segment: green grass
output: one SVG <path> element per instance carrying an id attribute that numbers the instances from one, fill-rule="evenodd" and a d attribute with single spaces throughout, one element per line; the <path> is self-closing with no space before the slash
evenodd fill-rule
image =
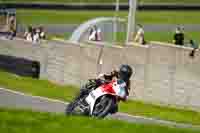
<path id="1" fill-rule="evenodd" d="M 200 1 L 198 0 L 137 0 L 143 3 L 185 3 L 183 4 L 187 3 L 189 4 L 192 3 L 200 3 Z"/>
<path id="2" fill-rule="evenodd" d="M 199 18 L 198 20 L 199 14 L 200 16 L 199 11 L 138 11 L 136 15 L 136 21 L 143 24 L 175 24 L 199 24 L 200 20 Z M 185 19 L 188 18 L 190 19 Z"/>
<path id="3" fill-rule="evenodd" d="M 60 39 L 67 40 L 69 39 L 72 33 L 67 32 L 63 34 L 48 34 L 47 36 L 47 40 L 52 40 L 56 38 Z"/>
<path id="4" fill-rule="evenodd" d="M 172 43 L 174 33 L 173 31 L 171 32 L 145 32 L 145 39 L 148 41 L 158 41 L 163 42 Z M 190 39 L 192 39 L 196 41 L 194 42 L 200 43 L 199 32 L 185 32 L 185 44 L 188 44 Z"/>
<path id="5" fill-rule="evenodd" d="M 145 32 L 145 39 L 147 42 L 152 41 L 156 41 L 170 43 L 172 44 L 173 37 L 174 33 L 174 31 L 169 32 L 169 31 L 167 32 Z M 185 32 L 185 44 L 188 44 L 190 39 L 192 39 L 199 44 L 200 43 L 199 32 Z M 126 33 L 120 32 L 117 35 L 117 42 L 122 43 L 122 45 L 125 41 L 126 37 Z"/>
<path id="6" fill-rule="evenodd" d="M 154 41 L 170 43 L 172 44 L 173 42 L 172 43 L 174 33 L 173 31 L 171 32 L 167 31 L 169 32 L 145 32 L 145 39 L 148 43 L 150 41 Z M 192 39 L 199 44 L 200 44 L 199 32 L 185 32 L 185 43 L 186 45 L 189 44 L 189 40 Z M 56 38 L 65 40 L 69 39 L 72 33 L 67 33 L 63 34 L 51 34 L 47 35 L 47 39 L 50 40 L 54 39 Z M 124 41 L 125 43 L 126 37 L 126 33 L 119 33 L 121 32 L 117 33 L 117 42 L 123 45 Z"/>
<path id="7" fill-rule="evenodd" d="M 189 129 L 170 128 L 164 126 L 149 124 L 150 125 L 144 124 L 133 124 L 125 122 L 113 120 L 101 120 L 83 117 L 67 117 L 63 115 L 62 115 L 47 113 L 36 112 L 21 110 L 1 109 L 0 107 L 0 131 L 3 133 L 68 133 L 72 132 L 77 133 L 103 133 L 134 133 L 132 132 L 139 133 L 197 133 L 200 131 Z"/>
<path id="8" fill-rule="evenodd" d="M 191 123 L 195 125 L 200 125 L 200 113 L 198 112 L 191 111 L 186 109 L 185 110 L 181 109 L 177 109 L 170 107 L 166 107 L 150 104 L 145 103 L 137 101 L 131 102 L 133 101 L 128 101 L 130 102 L 120 104 L 120 110 L 121 112 L 125 112 L 131 114 L 153 118 L 167 120 L 171 121 L 175 121 L 179 123 Z"/>
<path id="9" fill-rule="evenodd" d="M 114 15 L 114 11 L 65 11 L 45 10 L 17 10 L 17 19 L 19 23 L 24 24 L 75 24 L 79 24 L 96 17 L 113 17 Z M 200 22 L 200 12 L 198 11 L 187 11 L 189 12 L 183 11 L 158 11 L 138 11 L 136 15 L 136 21 L 137 23 L 146 24 L 199 24 Z M 118 14 L 119 17 L 127 19 L 128 12 L 126 11 L 120 11 Z M 190 19 L 185 19 L 188 18 Z"/>
<path id="10" fill-rule="evenodd" d="M 172 43 L 174 33 L 173 31 L 171 32 L 167 31 L 169 32 L 145 32 L 145 39 L 147 42 L 152 41 L 164 42 L 173 44 L 173 41 Z M 188 45 L 189 44 L 189 40 L 192 39 L 197 43 L 200 44 L 199 32 L 185 32 L 185 45 Z M 72 33 L 67 33 L 63 34 L 48 34 L 47 36 L 47 40 L 52 40 L 56 38 L 59 39 L 65 40 L 69 39 Z M 126 33 L 120 32 L 117 33 L 117 38 L 116 43 L 117 41 L 120 45 L 124 45 L 124 43 L 126 39 Z M 105 40 L 107 41 L 111 43 L 112 43 L 112 40 Z"/>
<path id="11" fill-rule="evenodd" d="M 106 17 L 110 17 L 114 15 L 114 12 L 110 11 L 72 11 L 64 11 L 46 10 L 17 10 L 17 18 L 20 23 L 27 24 L 78 24 L 83 23 L 83 22 L 96 17 L 100 17 L 102 16 Z M 124 14 L 125 16 L 125 12 L 120 14 Z"/>
<path id="12" fill-rule="evenodd" d="M 0 2 L 16 2 L 14 3 L 25 2 L 30 3 L 30 2 L 34 3 L 32 2 L 38 2 L 53 3 L 78 3 L 82 2 L 80 3 L 113 3 L 117 0 L 0 0 Z M 139 2 L 144 3 L 157 3 L 155 2 L 164 3 L 200 3 L 199 0 L 138 0 Z M 129 2 L 127 1 L 129 0 L 120 0 L 120 2 L 125 3 Z"/>
<path id="13" fill-rule="evenodd" d="M 57 99 L 67 101 L 73 100 L 72 99 L 78 91 L 78 88 L 73 86 L 60 86 L 49 82 L 44 80 L 38 80 L 29 78 L 21 77 L 16 77 L 15 75 L 7 73 L 7 72 L 0 71 L 0 87 L 3 87 L 22 92 L 34 95 Z M 150 104 L 146 104 L 142 102 L 134 101 L 128 101 L 130 102 L 120 104 L 120 109 L 119 111 L 128 113 L 134 115 L 139 115 L 143 116 L 156 118 L 158 119 L 169 120 L 178 122 L 189 123 L 196 125 L 200 125 L 200 112 L 198 112 L 187 110 L 177 109 L 169 107 L 163 106 L 159 106 Z"/>
<path id="14" fill-rule="evenodd" d="M 39 80 L 26 77 L 21 77 L 1 71 L 0 74 L 0 86 L 3 87 L 22 92 L 34 95 L 43 96 L 50 98 L 60 99 L 63 100 L 67 101 L 71 100 L 73 96 L 77 93 L 79 89 L 76 87 L 68 85 L 69 86 L 63 86 L 55 84 L 45 80 Z"/>

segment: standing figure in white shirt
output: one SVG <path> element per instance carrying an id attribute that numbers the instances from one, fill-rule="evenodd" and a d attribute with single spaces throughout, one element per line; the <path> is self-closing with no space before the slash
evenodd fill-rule
<path id="1" fill-rule="evenodd" d="M 138 24 L 138 28 L 134 41 L 144 45 L 145 43 L 144 34 L 144 30 L 142 25 Z"/>

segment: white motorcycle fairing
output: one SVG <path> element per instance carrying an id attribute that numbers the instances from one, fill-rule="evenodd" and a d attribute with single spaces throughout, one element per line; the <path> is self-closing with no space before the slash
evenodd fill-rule
<path id="1" fill-rule="evenodd" d="M 95 103 L 98 98 L 104 95 L 108 95 L 108 93 L 102 91 L 101 87 L 98 87 L 98 88 L 89 93 L 89 94 L 86 98 L 86 102 L 89 104 L 90 108 L 90 115 L 92 115 Z"/>
<path id="2" fill-rule="evenodd" d="M 118 81 L 115 81 L 114 83 L 113 81 L 112 88 L 114 92 L 115 93 L 111 93 L 104 91 L 103 90 L 102 86 L 101 86 L 97 88 L 91 92 L 89 94 L 86 98 L 86 102 L 89 104 L 90 110 L 90 115 L 92 115 L 94 108 L 95 103 L 97 99 L 104 95 L 110 95 L 115 96 L 122 97 L 122 98 L 126 96 L 125 88 L 126 84 L 124 82 L 118 83 Z"/>

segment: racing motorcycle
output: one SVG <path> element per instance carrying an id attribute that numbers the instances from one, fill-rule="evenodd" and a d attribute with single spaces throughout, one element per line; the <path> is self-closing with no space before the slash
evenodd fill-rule
<path id="1" fill-rule="evenodd" d="M 88 81 L 90 82 L 85 85 L 86 89 L 85 88 L 86 91 L 80 95 L 73 101 L 67 106 L 66 110 L 66 114 L 69 115 L 75 114 L 76 115 L 81 115 L 95 117 L 99 118 L 103 118 L 110 114 L 116 113 L 118 108 L 118 104 L 122 99 L 123 101 L 125 94 L 126 96 L 125 88 L 126 84 L 124 82 L 122 83 L 121 84 L 119 80 L 115 80 L 108 82 L 107 82 L 103 80 L 99 81 L 101 85 L 96 85 L 97 81 L 95 80 L 90 80 Z"/>

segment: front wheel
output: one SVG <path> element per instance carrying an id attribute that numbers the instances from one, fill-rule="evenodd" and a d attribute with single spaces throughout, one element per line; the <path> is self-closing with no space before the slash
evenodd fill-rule
<path id="1" fill-rule="evenodd" d="M 89 108 L 86 102 L 83 102 L 86 100 L 84 100 L 87 96 L 89 92 L 90 91 L 86 89 L 82 89 L 81 91 L 76 97 L 73 102 L 69 103 L 67 106 L 65 111 L 66 115 L 74 115 L 72 114 L 79 115 L 87 115 L 89 114 L 88 111 L 89 113 L 88 108 Z"/>
<path id="2" fill-rule="evenodd" d="M 111 111 L 114 105 L 115 105 L 115 101 L 113 97 L 109 96 L 102 96 L 100 99 L 99 98 L 95 104 L 94 109 L 92 115 L 93 116 L 99 118 L 103 118 L 108 115 Z"/>
<path id="3" fill-rule="evenodd" d="M 75 100 L 74 102 L 72 102 L 68 105 L 67 106 L 65 111 L 66 115 L 87 115 L 85 114 L 89 111 L 85 111 L 87 110 L 87 107 L 83 105 L 79 99 Z"/>

